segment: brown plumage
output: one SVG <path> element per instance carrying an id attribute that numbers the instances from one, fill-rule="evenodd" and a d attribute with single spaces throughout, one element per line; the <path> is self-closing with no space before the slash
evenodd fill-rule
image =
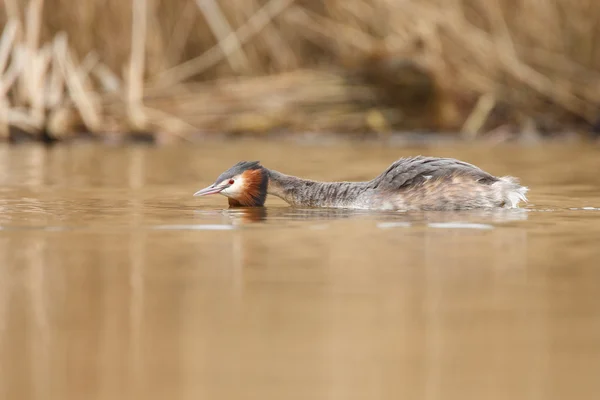
<path id="1" fill-rule="evenodd" d="M 262 206 L 266 197 L 266 189 L 268 178 L 264 176 L 261 169 L 248 169 L 242 173 L 243 188 L 240 194 L 235 198 L 229 198 L 229 205 L 233 207 L 247 207 Z"/>
<path id="2" fill-rule="evenodd" d="M 390 210 L 458 210 L 501 207 L 510 208 L 517 207 L 520 201 L 526 201 L 527 188 L 519 185 L 516 179 L 511 177 L 495 177 L 473 165 L 455 159 L 417 156 L 399 159 L 373 180 L 364 182 L 319 182 L 286 175 L 263 167 L 257 162 L 240 162 L 221 175 L 214 184 L 197 192 L 198 196 L 220 193 L 228 197 L 230 206 L 235 207 L 244 206 L 248 207 L 263 206 L 268 193 L 276 196 L 295 206 Z"/>

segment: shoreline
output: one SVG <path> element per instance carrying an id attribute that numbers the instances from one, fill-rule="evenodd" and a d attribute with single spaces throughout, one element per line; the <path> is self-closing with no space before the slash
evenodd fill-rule
<path id="1" fill-rule="evenodd" d="M 450 133 L 428 132 L 406 132 L 400 131 L 381 134 L 374 133 L 314 132 L 283 132 L 260 134 L 200 133 L 187 135 L 185 142 L 166 134 L 130 132 L 92 134 L 87 132 L 71 135 L 68 139 L 58 140 L 36 137 L 26 132 L 17 132 L 7 140 L 0 141 L 0 144 L 15 145 L 34 143 L 51 145 L 60 144 L 80 144 L 119 145 L 147 144 L 157 146 L 178 144 L 199 145 L 203 143 L 256 142 L 266 141 L 274 143 L 286 143 L 328 145 L 353 144 L 366 144 L 385 145 L 395 147 L 461 145 L 475 145 L 492 146 L 508 144 L 513 145 L 576 144 L 600 144 L 600 135 L 592 133 L 583 133 L 572 130 L 560 132 L 554 132 L 549 135 L 511 133 L 473 138 L 466 138 L 459 132 Z"/>

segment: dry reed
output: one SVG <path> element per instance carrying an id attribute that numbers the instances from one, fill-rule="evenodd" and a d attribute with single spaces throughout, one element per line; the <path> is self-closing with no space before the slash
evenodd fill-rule
<path id="1" fill-rule="evenodd" d="M 306 0 L 57 0 L 5 0 L 0 15 L 3 26 L 0 41 L 0 137 L 7 138 L 14 127 L 35 135 L 62 138 L 82 130 L 96 133 L 142 131 L 163 132 L 185 139 L 197 132 L 269 132 L 274 130 L 357 131 L 419 128 L 462 131 L 468 139 L 503 123 L 541 124 L 549 118 L 558 123 L 596 122 L 600 100 L 600 47 L 596 38 L 600 32 L 600 3 L 594 0 L 328 0 L 317 2 Z M 397 100 L 403 92 L 426 96 L 432 104 L 414 109 L 406 99 Z M 426 73 L 435 89 L 422 92 L 422 76 L 412 83 L 410 63 Z"/>

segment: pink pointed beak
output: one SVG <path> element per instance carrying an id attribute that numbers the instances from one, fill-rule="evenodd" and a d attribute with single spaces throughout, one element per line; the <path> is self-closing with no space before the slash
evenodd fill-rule
<path id="1" fill-rule="evenodd" d="M 193 194 L 193 196 L 204 196 L 218 193 L 225 189 L 227 186 L 225 185 L 217 186 L 214 184 L 200 190 Z"/>

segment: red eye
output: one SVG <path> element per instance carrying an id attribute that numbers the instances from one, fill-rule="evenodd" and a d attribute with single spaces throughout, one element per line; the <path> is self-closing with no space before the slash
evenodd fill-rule
<path id="1" fill-rule="evenodd" d="M 230 185 L 233 185 L 234 184 L 234 180 L 232 179 L 230 179 L 229 182 Z"/>

